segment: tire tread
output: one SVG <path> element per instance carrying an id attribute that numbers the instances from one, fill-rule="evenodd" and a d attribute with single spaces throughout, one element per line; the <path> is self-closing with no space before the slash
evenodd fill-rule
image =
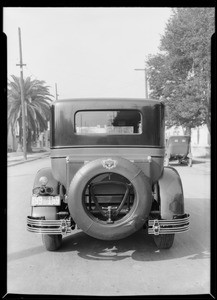
<path id="1" fill-rule="evenodd" d="M 54 251 L 60 248 L 60 247 L 62 243 L 62 235 L 49 235 L 45 234 L 47 235 L 42 235 L 42 239 L 44 246 L 45 246 L 46 250 L 50 251 Z"/>
<path id="2" fill-rule="evenodd" d="M 161 234 L 163 235 L 154 236 L 154 241 L 156 245 L 158 248 L 159 249 L 168 249 L 172 247 L 174 240 L 175 234 Z"/>

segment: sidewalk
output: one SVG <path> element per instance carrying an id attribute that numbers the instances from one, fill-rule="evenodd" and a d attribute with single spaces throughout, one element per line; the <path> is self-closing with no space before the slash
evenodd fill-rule
<path id="1" fill-rule="evenodd" d="M 29 162 L 35 160 L 40 159 L 38 158 L 46 157 L 50 155 L 50 149 L 48 148 L 42 147 L 44 148 L 34 148 L 34 147 L 32 148 L 33 152 L 31 153 L 27 153 L 27 160 L 24 159 L 24 157 L 23 152 L 13 152 L 7 153 L 7 167 L 12 166 L 20 164 Z"/>

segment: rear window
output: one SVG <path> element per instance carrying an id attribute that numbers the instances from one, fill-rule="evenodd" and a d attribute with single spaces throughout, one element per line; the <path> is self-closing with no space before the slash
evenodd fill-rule
<path id="1" fill-rule="evenodd" d="M 183 143 L 187 144 L 185 143 L 189 143 L 189 137 L 175 136 L 177 137 L 172 136 L 174 137 L 170 137 L 169 140 L 170 143 L 179 143 L 179 144 Z"/>
<path id="2" fill-rule="evenodd" d="M 75 133 L 80 135 L 85 134 L 97 135 L 98 134 L 114 135 L 121 134 L 119 135 L 136 134 L 142 134 L 142 117 L 140 112 L 135 110 L 98 110 L 96 111 L 78 111 L 75 115 L 74 125 Z"/>
<path id="3" fill-rule="evenodd" d="M 186 139 L 174 139 L 174 142 L 180 142 L 178 143 L 182 142 L 186 142 Z"/>

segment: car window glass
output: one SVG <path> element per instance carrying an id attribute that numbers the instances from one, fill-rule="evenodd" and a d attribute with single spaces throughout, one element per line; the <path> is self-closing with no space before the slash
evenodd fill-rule
<path id="1" fill-rule="evenodd" d="M 134 110 L 114 110 L 106 111 L 100 110 L 102 111 L 78 111 L 75 115 L 75 126 L 74 126 L 76 134 L 122 134 L 120 135 L 127 134 L 142 134 L 142 128 L 141 124 L 142 122 L 141 112 Z"/>

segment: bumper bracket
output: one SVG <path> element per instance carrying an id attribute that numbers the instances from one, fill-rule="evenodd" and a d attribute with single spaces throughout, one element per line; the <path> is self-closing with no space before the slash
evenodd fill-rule
<path id="1" fill-rule="evenodd" d="M 190 218 L 189 214 L 187 214 L 180 218 L 175 218 L 171 220 L 157 219 L 149 220 L 148 223 L 148 234 L 158 235 L 161 234 L 171 234 L 183 232 L 189 230 L 189 223 L 190 225 L 189 218 Z"/>
<path id="2" fill-rule="evenodd" d="M 41 234 L 66 234 L 71 233 L 71 228 L 72 224 L 71 223 L 71 219 L 50 220 L 45 220 L 45 218 L 43 217 L 37 218 L 39 217 L 34 217 L 28 216 L 27 219 L 27 230 L 34 233 Z"/>

